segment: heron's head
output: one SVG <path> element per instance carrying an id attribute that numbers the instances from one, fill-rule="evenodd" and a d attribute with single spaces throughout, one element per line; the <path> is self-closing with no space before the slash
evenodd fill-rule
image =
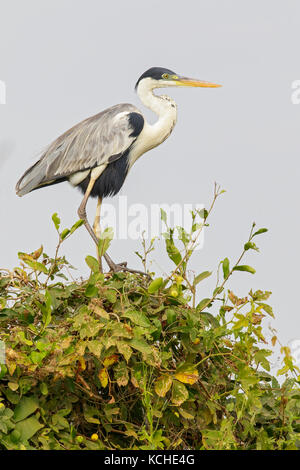
<path id="1" fill-rule="evenodd" d="M 174 72 L 172 70 L 160 67 L 152 67 L 142 74 L 138 80 L 135 87 L 136 90 L 141 83 L 147 83 L 147 87 L 151 89 L 157 88 L 172 87 L 184 86 L 189 87 L 197 87 L 214 88 L 222 86 L 220 85 L 202 80 L 194 79 L 178 75 Z"/>

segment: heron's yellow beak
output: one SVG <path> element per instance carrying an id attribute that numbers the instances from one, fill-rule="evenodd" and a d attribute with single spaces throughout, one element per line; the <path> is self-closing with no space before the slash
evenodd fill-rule
<path id="1" fill-rule="evenodd" d="M 179 77 L 177 82 L 179 86 L 201 87 L 205 87 L 214 88 L 221 87 L 222 85 L 217 84 L 205 81 L 194 79 L 189 78 L 185 77 Z"/>

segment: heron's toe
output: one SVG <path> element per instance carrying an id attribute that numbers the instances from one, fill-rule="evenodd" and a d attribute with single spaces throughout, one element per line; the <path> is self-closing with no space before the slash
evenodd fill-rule
<path id="1" fill-rule="evenodd" d="M 119 272 L 124 270 L 125 267 L 126 269 L 127 263 L 128 262 L 121 262 L 123 263 L 119 263 L 117 264 L 113 263 L 110 267 L 111 271 L 114 272 Z"/>

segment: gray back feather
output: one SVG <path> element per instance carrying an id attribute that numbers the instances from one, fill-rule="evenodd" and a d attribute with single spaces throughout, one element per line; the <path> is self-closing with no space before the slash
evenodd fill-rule
<path id="1" fill-rule="evenodd" d="M 93 168 L 103 164 L 108 163 L 109 157 L 125 152 L 136 138 L 131 136 L 132 130 L 128 120 L 128 113 L 135 112 L 141 113 L 136 107 L 130 104 L 119 104 L 108 109 L 79 123 L 64 133 L 53 142 L 42 155 L 40 159 L 31 167 L 27 170 L 17 183 L 16 190 L 17 194 L 21 196 L 40 186 L 46 185 L 59 179 L 64 179 L 77 172 Z"/>

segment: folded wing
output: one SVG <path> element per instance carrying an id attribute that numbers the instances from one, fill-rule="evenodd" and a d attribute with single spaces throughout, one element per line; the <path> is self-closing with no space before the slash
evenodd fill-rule
<path id="1" fill-rule="evenodd" d="M 25 172 L 16 185 L 17 195 L 22 196 L 37 188 L 53 184 L 67 179 L 73 175 L 100 166 L 105 166 L 119 158 L 129 149 L 143 128 L 144 120 L 137 108 L 129 104 L 119 104 L 85 120 L 76 125 L 57 138 L 46 150 L 38 161 Z"/>

